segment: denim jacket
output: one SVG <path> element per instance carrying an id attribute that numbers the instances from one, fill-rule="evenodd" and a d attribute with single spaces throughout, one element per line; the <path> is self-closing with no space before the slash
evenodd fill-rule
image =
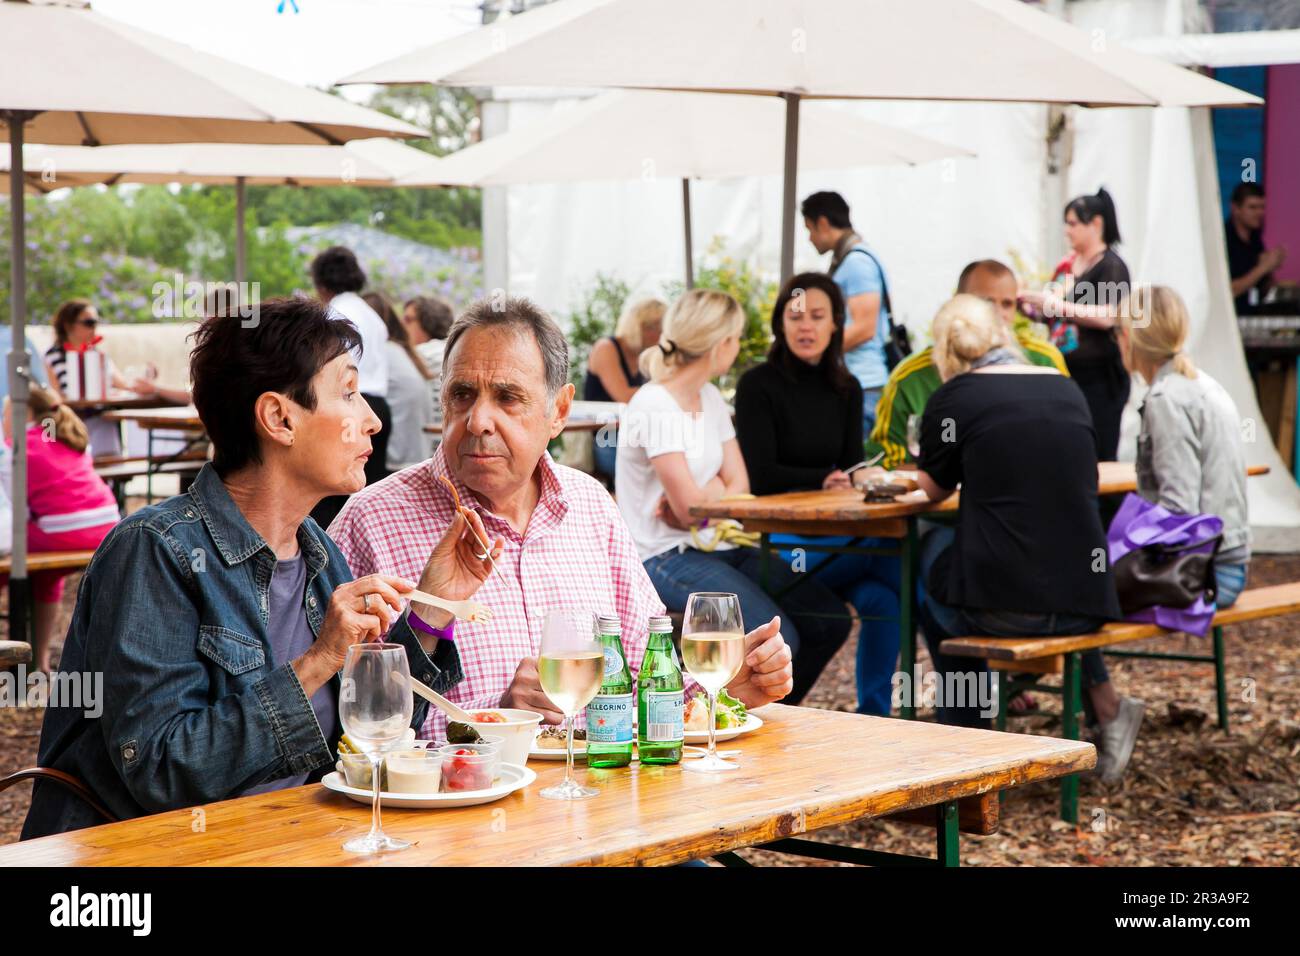
<path id="1" fill-rule="evenodd" d="M 1142 424 L 1137 444 L 1136 465 L 1138 492 L 1145 499 L 1178 514 L 1212 514 L 1223 519 L 1223 537 L 1218 559 L 1223 563 L 1244 563 L 1250 559 L 1250 535 L 1246 482 L 1246 464 L 1238 411 L 1225 389 L 1202 370 L 1193 379 L 1176 372 L 1172 361 L 1163 364 L 1154 378 L 1140 410 Z"/>
<path id="2" fill-rule="evenodd" d="M 205 466 L 188 492 L 143 509 L 119 523 L 97 550 L 81 582 L 59 670 L 103 675 L 100 717 L 87 717 L 84 708 L 50 707 L 45 714 L 39 749 L 39 765 L 66 771 L 84 782 L 109 810 L 122 819 L 231 798 L 260 783 L 311 772 L 332 763 L 337 739 L 325 740 L 305 691 L 289 663 L 273 664 L 267 632 L 270 586 L 277 559 L 273 551 L 247 522 L 210 464 Z M 308 569 L 304 601 L 310 628 L 318 634 L 334 589 L 354 577 L 340 551 L 314 521 L 306 519 L 296 533 Z M 26 839 L 103 822 L 80 799 L 58 785 L 37 781 L 22 837 Z M 402 613 L 385 639 L 406 646 L 411 674 L 444 694 L 463 677 L 455 645 L 441 640 L 431 660 Z M 416 696 L 412 726 L 420 727 L 428 705 Z"/>

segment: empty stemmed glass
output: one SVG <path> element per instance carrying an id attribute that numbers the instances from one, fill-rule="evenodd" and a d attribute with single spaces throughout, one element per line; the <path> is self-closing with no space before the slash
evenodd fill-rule
<path id="1" fill-rule="evenodd" d="M 373 642 L 349 646 L 341 676 L 340 705 L 340 721 L 348 737 L 371 759 L 373 788 L 372 825 L 368 834 L 348 840 L 342 847 L 349 852 L 370 854 L 403 849 L 410 846 L 409 842 L 387 836 L 382 830 L 380 794 L 384 751 L 400 740 L 411 723 L 414 709 L 406 650 L 402 645 Z"/>

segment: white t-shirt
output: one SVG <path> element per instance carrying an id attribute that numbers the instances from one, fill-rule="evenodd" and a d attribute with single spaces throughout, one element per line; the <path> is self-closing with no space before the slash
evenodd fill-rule
<path id="1" fill-rule="evenodd" d="M 615 487 L 619 508 L 635 540 L 641 561 L 692 542 L 690 531 L 675 530 L 656 516 L 656 505 L 664 491 L 651 460 L 666 453 L 683 452 L 693 479 L 701 488 L 721 472 L 724 444 L 736 435 L 728 407 L 716 386 L 707 383 L 700 391 L 701 413 L 686 413 L 664 386 L 652 383 L 641 386 L 627 405 L 619 427 Z M 707 540 L 708 531 L 700 533 L 702 540 Z"/>
<path id="2" fill-rule="evenodd" d="M 388 362 L 385 344 L 388 339 L 387 327 L 383 319 L 357 293 L 347 292 L 333 296 L 327 307 L 351 321 L 362 337 L 361 355 L 357 357 L 359 391 L 364 394 L 386 397 L 388 390 Z"/>
<path id="3" fill-rule="evenodd" d="M 428 459 L 432 453 L 432 435 L 424 431 L 424 426 L 432 423 L 433 405 L 426 381 L 400 343 L 390 340 L 385 345 L 389 360 L 389 388 L 387 396 L 391 417 L 391 428 L 387 449 L 387 468 L 396 471 Z"/>

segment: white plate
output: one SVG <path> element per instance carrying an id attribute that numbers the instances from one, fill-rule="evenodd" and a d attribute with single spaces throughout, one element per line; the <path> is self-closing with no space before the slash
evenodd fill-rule
<path id="1" fill-rule="evenodd" d="M 515 791 L 528 786 L 536 780 L 536 773 L 530 769 L 507 764 L 501 766 L 501 777 L 499 783 L 488 789 L 459 792 L 443 792 L 432 794 L 414 794 L 381 792 L 381 804 L 386 808 L 439 809 L 472 806 L 495 801 Z M 326 788 L 345 795 L 359 803 L 369 805 L 373 798 L 372 790 L 349 787 L 340 773 L 336 771 L 325 776 L 321 781 Z"/>
<path id="2" fill-rule="evenodd" d="M 529 749 L 529 759 L 548 760 L 558 760 L 562 761 L 566 759 L 566 748 L 545 748 L 538 746 L 536 735 Z M 586 741 L 575 740 L 574 745 L 575 762 L 579 760 L 585 760 L 586 752 Z"/>
<path id="3" fill-rule="evenodd" d="M 746 719 L 740 726 L 716 731 L 715 740 L 719 742 L 730 740 L 745 734 L 755 731 L 763 726 L 763 721 L 755 713 L 747 713 Z M 689 744 L 699 744 L 708 745 L 708 730 L 699 731 L 687 730 L 685 734 L 685 742 Z"/>
<path id="4" fill-rule="evenodd" d="M 745 722 L 741 726 L 716 731 L 715 740 L 720 743 L 754 731 L 764 726 L 762 719 L 752 712 L 747 714 Z M 563 761 L 566 757 L 566 748 L 543 748 L 538 746 L 535 739 L 529 751 L 529 759 Z M 689 731 L 685 732 L 684 744 L 708 745 L 708 731 Z M 575 741 L 575 761 L 585 760 L 586 754 L 585 741 Z"/>

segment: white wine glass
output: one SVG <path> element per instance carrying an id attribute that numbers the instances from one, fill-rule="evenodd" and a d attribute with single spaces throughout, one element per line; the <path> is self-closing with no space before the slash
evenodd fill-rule
<path id="1" fill-rule="evenodd" d="M 737 764 L 719 757 L 716 750 L 716 704 L 718 693 L 739 674 L 745 657 L 745 635 L 739 599 L 735 593 L 697 592 L 689 595 L 684 612 L 681 647 L 683 664 L 693 679 L 705 689 L 708 697 L 708 748 L 705 756 L 682 764 L 683 771 L 720 772 L 738 769 Z"/>
<path id="2" fill-rule="evenodd" d="M 603 678 L 604 654 L 596 632 L 596 618 L 592 612 L 569 608 L 549 610 L 544 619 L 538 666 L 541 687 L 556 708 L 566 716 L 567 748 L 566 773 L 563 783 L 540 791 L 540 796 L 551 799 L 574 800 L 598 795 L 599 790 L 579 785 L 573 778 L 574 766 L 573 740 L 574 719 L 598 693 Z"/>
<path id="3" fill-rule="evenodd" d="M 373 642 L 349 646 L 342 671 L 339 710 L 342 727 L 352 741 L 371 759 L 373 786 L 372 825 L 368 835 L 352 838 L 342 845 L 346 851 L 362 854 L 371 854 L 399 850 L 410 846 L 409 842 L 387 836 L 381 827 L 381 770 L 384 751 L 402 739 L 412 719 L 414 708 L 406 649 L 402 645 Z"/>

